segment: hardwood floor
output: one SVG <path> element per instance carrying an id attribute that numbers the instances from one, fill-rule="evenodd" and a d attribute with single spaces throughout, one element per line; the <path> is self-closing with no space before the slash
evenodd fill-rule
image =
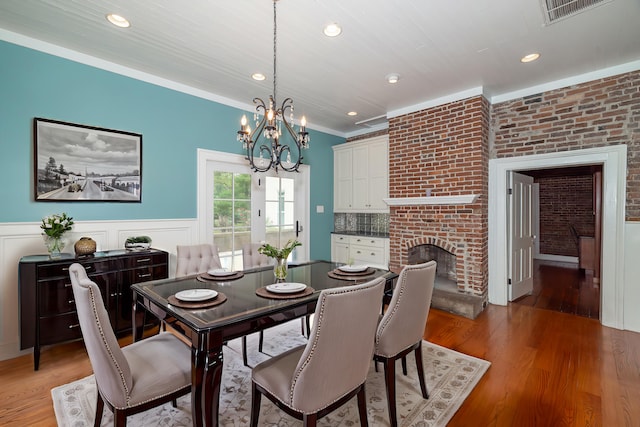
<path id="1" fill-rule="evenodd" d="M 428 340 L 464 353 L 491 361 L 492 365 L 452 420 L 449 426 L 630 426 L 640 426 L 640 334 L 603 327 L 596 320 L 518 304 L 512 304 L 506 307 L 490 305 L 477 319 L 471 320 L 433 309 L 430 313 L 425 335 Z M 0 363 L 0 426 L 56 426 L 50 395 L 50 388 L 90 375 L 91 371 L 82 343 L 76 342 L 45 349 L 42 354 L 40 370 L 34 373 L 31 354 Z M 129 343 L 131 338 L 121 340 L 122 345 Z"/>
<path id="2" fill-rule="evenodd" d="M 594 282 L 592 271 L 579 270 L 576 264 L 538 261 L 534 262 L 533 280 L 533 291 L 532 295 L 525 296 L 515 301 L 515 303 L 582 316 L 594 319 L 599 319 L 600 309 L 600 287 L 598 282 Z"/>

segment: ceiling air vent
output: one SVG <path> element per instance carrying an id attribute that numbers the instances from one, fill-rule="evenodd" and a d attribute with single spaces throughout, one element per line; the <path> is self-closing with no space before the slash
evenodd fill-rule
<path id="1" fill-rule="evenodd" d="M 575 15 L 582 12 L 612 1 L 613 0 L 541 0 L 541 4 L 544 12 L 545 23 L 548 25 Z"/>
<path id="2" fill-rule="evenodd" d="M 384 125 L 387 124 L 388 120 L 387 119 L 386 114 L 385 114 L 362 120 L 355 123 L 356 125 L 370 128 L 379 127 Z"/>

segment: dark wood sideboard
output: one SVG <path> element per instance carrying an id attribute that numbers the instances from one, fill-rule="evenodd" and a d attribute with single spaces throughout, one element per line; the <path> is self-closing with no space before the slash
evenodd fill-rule
<path id="1" fill-rule="evenodd" d="M 131 284 L 168 277 L 168 253 L 160 250 L 150 249 L 142 251 L 117 250 L 97 252 L 93 256 L 77 258 L 72 254 L 63 253 L 61 259 L 50 259 L 48 255 L 34 255 L 22 257 L 19 264 L 20 349 L 33 347 L 34 363 L 34 370 L 38 370 L 41 346 L 82 338 L 77 315 L 68 269 L 72 263 L 77 262 L 83 265 L 88 275 L 99 287 L 113 328 L 118 336 L 131 332 L 132 297 Z"/>

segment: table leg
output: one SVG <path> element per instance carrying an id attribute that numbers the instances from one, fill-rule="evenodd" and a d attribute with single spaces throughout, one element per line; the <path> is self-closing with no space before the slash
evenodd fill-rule
<path id="1" fill-rule="evenodd" d="M 219 401 L 223 366 L 222 341 L 212 343 L 209 336 L 199 334 L 192 342 L 192 414 L 194 426 L 218 427 Z"/>

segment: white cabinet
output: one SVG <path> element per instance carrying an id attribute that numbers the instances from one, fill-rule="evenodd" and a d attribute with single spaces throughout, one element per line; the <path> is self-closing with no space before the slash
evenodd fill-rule
<path id="1" fill-rule="evenodd" d="M 332 262 L 338 262 L 348 264 L 364 264 L 375 267 L 387 269 L 389 262 L 389 238 L 355 236 L 336 234 L 332 234 L 331 240 Z"/>
<path id="2" fill-rule="evenodd" d="M 388 197 L 388 138 L 386 135 L 357 142 L 334 146 L 334 212 L 389 212 L 388 205 L 382 200 Z"/>

